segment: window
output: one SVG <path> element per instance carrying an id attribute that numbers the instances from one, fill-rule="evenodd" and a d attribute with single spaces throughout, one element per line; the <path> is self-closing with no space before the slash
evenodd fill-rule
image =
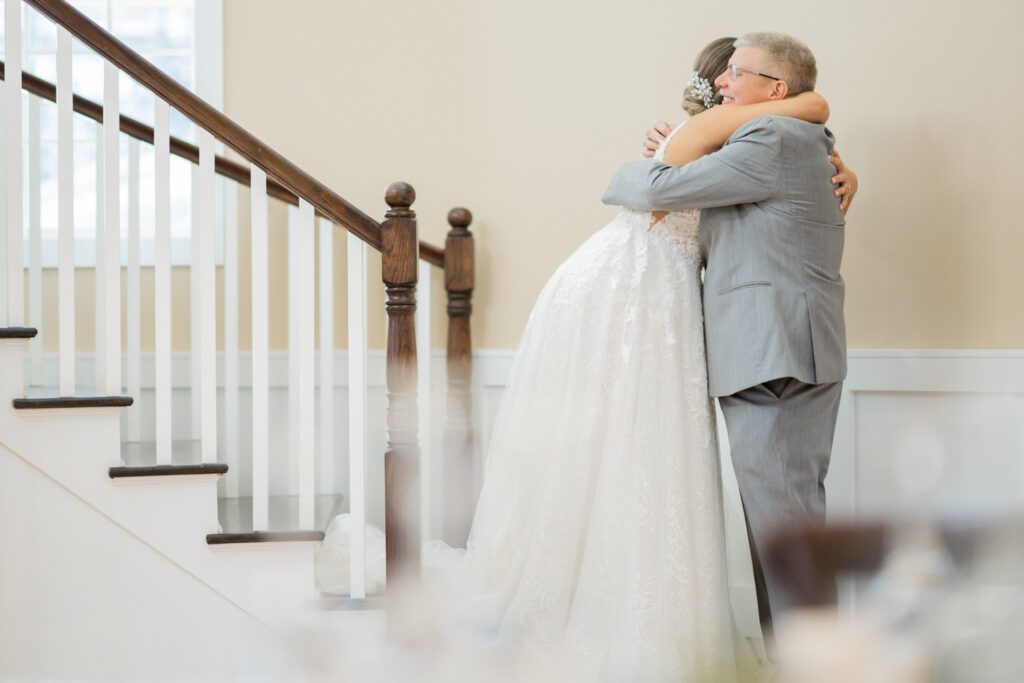
<path id="1" fill-rule="evenodd" d="M 71 4 L 171 76 L 218 108 L 222 105 L 222 2 L 217 0 L 78 0 Z M 102 224 L 102 205 L 97 184 L 102 176 L 97 151 L 102 148 L 101 125 L 76 114 L 74 124 L 76 266 L 94 265 L 96 225 Z M 39 103 L 42 255 L 44 268 L 57 265 L 57 105 L 42 99 Z M 56 79 L 56 25 L 30 7 L 23 4 L 23 69 L 53 83 Z M 171 218 L 172 264 L 190 263 L 191 193 L 193 165 L 185 160 L 171 156 Z M 139 167 L 141 260 L 143 264 L 153 264 L 154 208 L 154 169 L 152 145 L 139 143 Z M 73 87 L 76 94 L 98 102 L 103 102 L 103 59 L 73 39 Z M 123 73 L 119 82 L 120 113 L 152 125 L 155 96 Z M 126 247 L 128 228 L 129 138 L 120 136 L 122 262 L 126 262 Z M 196 142 L 195 126 L 172 108 L 170 121 L 171 135 Z M 25 143 L 25 166 L 27 174 L 29 95 L 23 96 Z M 26 207 L 28 196 L 28 182 L 26 178 Z"/>

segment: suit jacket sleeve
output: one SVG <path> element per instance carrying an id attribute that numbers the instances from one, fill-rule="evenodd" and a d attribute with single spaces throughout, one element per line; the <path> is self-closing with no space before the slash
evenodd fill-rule
<path id="1" fill-rule="evenodd" d="M 764 117 L 747 123 L 736 132 L 720 150 L 683 166 L 675 166 L 652 160 L 629 162 L 616 173 L 602 199 L 603 203 L 641 209 L 666 211 L 718 207 L 765 201 L 774 194 L 781 164 L 781 136 L 778 125 L 771 117 Z"/>

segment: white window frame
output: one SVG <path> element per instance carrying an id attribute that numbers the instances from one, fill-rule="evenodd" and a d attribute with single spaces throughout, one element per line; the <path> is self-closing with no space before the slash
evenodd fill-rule
<path id="1" fill-rule="evenodd" d="M 223 50 L 224 39 L 223 24 L 223 0 L 193 0 L 193 89 L 196 95 L 219 110 L 223 110 L 224 89 Z M 223 265 L 224 180 L 218 177 L 216 191 L 216 217 L 215 260 L 217 265 Z M 75 239 L 75 267 L 95 268 L 95 238 L 82 236 Z M 177 235 L 171 238 L 171 266 L 191 265 L 191 237 Z M 56 268 L 58 248 L 56 233 L 44 231 L 41 237 L 41 264 L 44 269 Z M 142 236 L 139 243 L 141 265 L 146 267 L 154 265 L 154 240 L 152 236 Z M 121 264 L 127 263 L 127 240 L 121 237 Z M 24 243 L 24 263 L 29 261 L 29 241 L 26 236 Z M 217 141 L 216 152 L 221 155 L 224 150 L 223 144 Z M 24 201 L 28 202 L 28 184 L 26 179 Z M 124 155 L 121 160 L 122 169 L 128 162 Z M 121 196 L 122 205 L 126 204 L 127 197 Z M 108 7 L 118 0 L 107 0 Z M 27 100 L 24 114 L 27 118 Z"/>

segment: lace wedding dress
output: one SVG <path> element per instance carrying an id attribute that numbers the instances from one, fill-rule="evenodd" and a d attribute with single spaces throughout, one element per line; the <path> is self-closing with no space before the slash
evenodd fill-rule
<path id="1" fill-rule="evenodd" d="M 466 551 L 428 544 L 422 557 L 428 580 L 465 600 L 473 617 L 518 655 L 532 662 L 554 657 L 567 662 L 585 680 L 697 682 L 713 680 L 731 665 L 733 629 L 728 594 L 718 447 L 706 377 L 698 238 L 699 211 L 672 212 L 652 226 L 651 212 L 623 209 L 561 265 L 541 292 L 526 326 L 488 447 L 486 473 Z"/>

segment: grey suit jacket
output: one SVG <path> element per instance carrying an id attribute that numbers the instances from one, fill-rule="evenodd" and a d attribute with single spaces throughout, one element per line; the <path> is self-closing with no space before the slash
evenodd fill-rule
<path id="1" fill-rule="evenodd" d="M 846 376 L 846 341 L 843 309 L 845 285 L 839 273 L 844 243 L 844 220 L 829 179 L 836 171 L 827 156 L 835 141 L 826 127 L 786 117 L 766 117 L 746 123 L 717 152 L 682 167 L 649 160 L 626 163 L 616 174 L 602 200 L 608 204 L 654 210 L 703 209 L 699 232 L 705 271 L 703 296 L 710 395 L 723 397 L 776 378 L 793 377 L 812 385 L 841 381 Z"/>

